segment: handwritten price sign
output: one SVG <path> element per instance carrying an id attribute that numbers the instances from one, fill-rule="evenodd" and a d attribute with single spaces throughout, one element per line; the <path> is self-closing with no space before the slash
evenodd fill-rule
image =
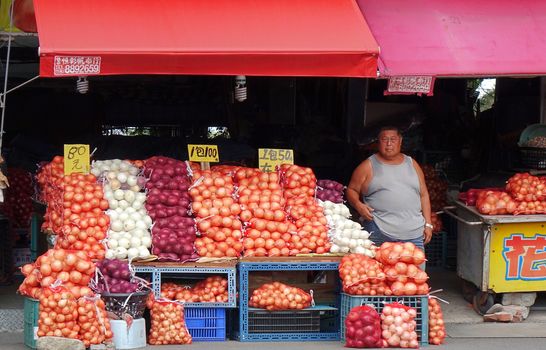
<path id="1" fill-rule="evenodd" d="M 217 145 L 200 145 L 188 144 L 188 153 L 190 161 L 199 162 L 219 162 L 219 156 L 218 149 Z"/>
<path id="2" fill-rule="evenodd" d="M 259 167 L 262 171 L 267 172 L 275 171 L 275 167 L 284 164 L 294 164 L 294 159 L 293 150 L 289 149 L 272 149 L 264 148 L 259 150 Z"/>
<path id="3" fill-rule="evenodd" d="M 69 175 L 75 173 L 88 174 L 90 169 L 90 150 L 89 145 L 77 144 L 64 144 L 64 171 L 65 175 Z"/>

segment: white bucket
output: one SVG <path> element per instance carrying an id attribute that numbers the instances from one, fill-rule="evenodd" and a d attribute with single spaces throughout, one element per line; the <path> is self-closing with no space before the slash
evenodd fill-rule
<path id="1" fill-rule="evenodd" d="M 145 321 L 143 317 L 138 319 L 134 319 L 130 329 L 127 331 L 127 325 L 126 321 L 122 320 L 110 320 L 111 328 L 113 335 L 113 341 L 115 345 L 116 349 L 132 349 L 144 347 L 146 346 L 146 330 Z"/>

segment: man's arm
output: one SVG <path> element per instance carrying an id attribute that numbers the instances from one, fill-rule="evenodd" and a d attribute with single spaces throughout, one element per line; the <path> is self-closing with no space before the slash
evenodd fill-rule
<path id="1" fill-rule="evenodd" d="M 425 219 L 425 223 L 432 224 L 431 217 L 431 207 L 429 195 L 427 187 L 425 181 L 424 174 L 421 168 L 417 162 L 413 159 L 413 163 L 417 173 L 419 179 L 420 189 L 420 197 L 422 209 L 422 213 Z M 428 227 L 425 227 L 424 232 L 424 243 L 427 244 L 429 243 L 432 237 L 432 229 Z"/>
<path id="2" fill-rule="evenodd" d="M 347 200 L 356 211 L 364 218 L 370 222 L 373 218 L 371 213 L 373 210 L 372 208 L 362 202 L 360 198 L 362 185 L 364 184 L 369 175 L 368 167 L 370 167 L 369 160 L 365 160 L 355 169 L 352 175 L 350 182 L 346 191 Z"/>

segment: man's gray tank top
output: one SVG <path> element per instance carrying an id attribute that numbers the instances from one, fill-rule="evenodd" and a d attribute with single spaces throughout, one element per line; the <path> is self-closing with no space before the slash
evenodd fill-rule
<path id="1" fill-rule="evenodd" d="M 372 179 L 368 187 L 367 194 L 363 195 L 363 202 L 375 209 L 372 213 L 376 224 L 382 232 L 393 239 L 406 240 L 418 238 L 423 236 L 425 220 L 422 214 L 422 208 L 420 198 L 420 186 L 418 176 L 412 161 L 411 157 L 404 155 L 404 161 L 398 165 L 382 164 L 374 154 L 370 158 L 373 171 Z"/>

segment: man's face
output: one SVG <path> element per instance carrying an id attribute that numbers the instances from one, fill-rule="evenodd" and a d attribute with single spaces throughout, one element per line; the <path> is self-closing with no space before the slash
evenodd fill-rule
<path id="1" fill-rule="evenodd" d="M 391 158 L 396 156 L 400 153 L 401 149 L 401 144 L 402 140 L 400 135 L 394 130 L 384 130 L 379 135 L 379 151 L 380 155 L 386 158 Z"/>

